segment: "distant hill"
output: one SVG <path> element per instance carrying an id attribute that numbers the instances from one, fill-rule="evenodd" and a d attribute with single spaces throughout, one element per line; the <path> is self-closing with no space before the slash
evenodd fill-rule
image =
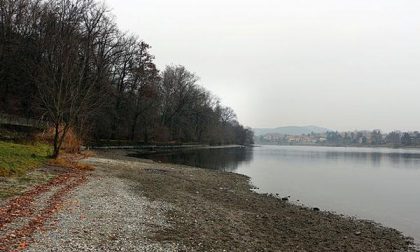
<path id="1" fill-rule="evenodd" d="M 329 129 L 310 125 L 312 126 L 289 126 L 273 128 L 255 128 L 253 129 L 255 134 L 255 136 L 259 136 L 264 135 L 269 133 L 273 133 L 287 135 L 296 135 L 309 134 L 313 132 L 316 133 L 323 133 L 331 130 Z"/>

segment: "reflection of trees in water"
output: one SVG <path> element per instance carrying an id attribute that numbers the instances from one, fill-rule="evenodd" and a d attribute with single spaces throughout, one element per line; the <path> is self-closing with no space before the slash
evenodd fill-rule
<path id="1" fill-rule="evenodd" d="M 268 159 L 299 160 L 305 160 L 308 162 L 318 162 L 324 160 L 339 161 L 350 161 L 356 163 L 369 163 L 374 166 L 387 165 L 397 168 L 420 168 L 420 153 L 390 153 L 375 151 L 377 152 L 349 151 L 313 151 L 307 150 L 303 151 L 291 150 L 271 150 L 267 151 L 258 151 L 258 158 Z M 252 161 L 253 157 L 253 149 L 247 148 L 225 148 L 223 149 L 207 149 L 189 150 L 143 155 L 137 157 L 152 159 L 160 162 L 183 164 L 198 167 L 234 172 L 240 165 Z"/>
<path id="2" fill-rule="evenodd" d="M 231 172 L 237 169 L 238 166 L 243 163 L 249 163 L 253 157 L 253 153 L 252 149 L 246 148 L 222 148 L 218 149 L 203 149 L 183 151 L 161 154 L 143 155 L 144 158 L 149 158 L 154 160 L 168 163 L 172 163 L 183 164 L 191 166 L 206 168 L 218 170 L 229 171 Z"/>

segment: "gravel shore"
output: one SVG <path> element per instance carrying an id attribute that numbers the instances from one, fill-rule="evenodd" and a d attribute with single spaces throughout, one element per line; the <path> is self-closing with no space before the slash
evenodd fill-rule
<path id="1" fill-rule="evenodd" d="M 25 251 L 415 251 L 412 245 L 412 240 L 405 237 L 397 230 L 386 228 L 374 223 L 314 210 L 290 204 L 272 196 L 258 194 L 252 191 L 247 177 L 237 174 L 199 169 L 180 165 L 162 164 L 144 160 L 138 160 L 104 152 L 98 156 L 84 161 L 94 165 L 97 169 L 87 176 L 87 181 L 69 194 L 60 210 L 48 222 L 44 230 L 35 233 L 34 238 Z"/>
<path id="2" fill-rule="evenodd" d="M 149 234 L 168 227 L 163 214 L 171 209 L 171 205 L 165 202 L 151 201 L 146 198 L 140 193 L 132 190 L 134 185 L 129 180 L 118 178 L 116 173 L 107 169 L 112 168 L 107 164 L 114 161 L 110 160 L 93 159 L 88 162 L 96 165 L 96 170 L 90 174 L 88 182 L 75 190 L 66 201 L 62 209 L 50 222 L 46 232 L 40 232 L 34 237 L 35 241 L 26 251 L 66 251 L 70 252 L 77 251 L 178 251 L 179 247 L 174 243 L 161 243 L 148 239 Z M 123 170 L 127 164 L 118 162 L 115 168 Z"/>

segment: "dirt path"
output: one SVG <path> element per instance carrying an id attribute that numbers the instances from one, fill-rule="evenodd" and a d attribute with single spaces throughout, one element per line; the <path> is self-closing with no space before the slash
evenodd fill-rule
<path id="1" fill-rule="evenodd" d="M 0 251 L 13 251 L 17 249 L 25 249 L 32 240 L 32 236 L 38 231 L 42 229 L 46 223 L 57 210 L 61 207 L 65 197 L 71 190 L 85 181 L 85 173 L 79 171 L 65 170 L 46 183 L 35 186 L 21 195 L 13 198 L 4 202 L 0 208 Z"/>

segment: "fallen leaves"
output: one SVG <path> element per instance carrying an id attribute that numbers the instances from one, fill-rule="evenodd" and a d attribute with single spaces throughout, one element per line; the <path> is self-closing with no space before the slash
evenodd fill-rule
<path id="1" fill-rule="evenodd" d="M 49 163 L 50 165 L 62 167 L 79 170 L 94 170 L 94 167 L 88 164 L 81 163 L 80 160 L 86 157 L 85 155 L 81 154 L 70 154 L 67 153 L 63 154 L 59 157 L 55 159 L 50 160 Z"/>
<path id="2" fill-rule="evenodd" d="M 25 240 L 24 242 L 19 243 L 18 249 L 21 249 L 22 250 L 26 248 L 27 246 L 28 248 L 28 244 Z"/>
<path id="3" fill-rule="evenodd" d="M 86 174 L 83 172 L 74 170 L 57 176 L 55 178 L 44 184 L 36 186 L 22 195 L 11 200 L 4 206 L 0 208 L 0 229 L 11 223 L 18 218 L 27 218 L 30 220 L 23 227 L 12 230 L 2 237 L 0 237 L 0 251 L 10 251 L 21 250 L 27 247 L 32 238 L 31 238 L 35 231 L 42 229 L 47 221 L 50 219 L 53 214 L 59 210 L 62 205 L 65 196 L 76 187 L 86 180 Z M 34 202 L 37 198 L 56 187 L 60 187 L 48 200 L 43 208 L 35 215 Z"/>

